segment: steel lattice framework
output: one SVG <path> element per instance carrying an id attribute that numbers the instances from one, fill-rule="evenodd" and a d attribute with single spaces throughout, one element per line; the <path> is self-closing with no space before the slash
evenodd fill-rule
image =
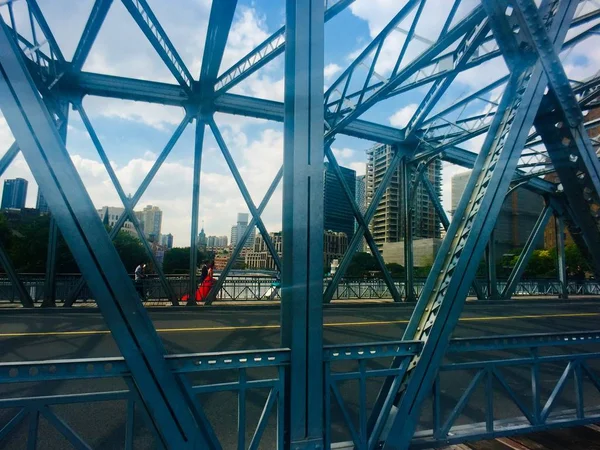
<path id="1" fill-rule="evenodd" d="M 239 390 L 246 390 L 245 368 L 264 360 L 281 367 L 280 379 L 272 383 L 265 411 L 270 411 L 277 400 L 281 412 L 280 447 L 311 450 L 331 445 L 328 428 L 330 390 L 343 407 L 329 364 L 346 357 L 361 360 L 360 382 L 367 378 L 363 353 L 356 349 L 322 349 L 322 308 L 333 296 L 356 250 L 364 238 L 380 266 L 389 293 L 396 300 L 417 300 L 414 312 L 402 340 L 372 352 L 395 358 L 391 368 L 378 374 L 386 378 L 370 417 L 362 409 L 359 429 L 352 432 L 355 448 L 407 449 L 412 440 L 424 401 L 433 390 L 446 351 L 461 351 L 461 342 L 449 343 L 470 288 L 482 295 L 473 277 L 489 243 L 502 204 L 509 190 L 524 187 L 544 197 L 545 205 L 512 274 L 500 293 L 490 264 L 488 297 L 511 298 L 546 224 L 554 218 L 558 226 L 560 294 L 567 296 L 563 230 L 565 226 L 600 273 L 600 165 L 596 152 L 597 141 L 587 133 L 599 124 L 586 118 L 585 113 L 599 106 L 600 76 L 581 81 L 569 80 L 559 56 L 600 30 L 600 9 L 595 1 L 543 0 L 539 7 L 531 0 L 483 0 L 461 15 L 467 0 L 454 0 L 435 40 L 418 35 L 418 28 L 428 0 L 406 0 L 392 19 L 324 92 L 324 26 L 354 0 L 286 0 L 286 24 L 230 68 L 221 67 L 238 0 L 213 0 L 199 77 L 192 75 L 146 0 L 120 0 L 178 83 L 165 83 L 86 72 L 82 69 L 113 2 L 96 0 L 71 61 L 66 60 L 36 0 L 25 1 L 33 33 L 32 41 L 25 38 L 16 25 L 12 1 L 3 2 L 4 20 L 0 19 L 0 108 L 16 140 L 0 160 L 0 175 L 21 151 L 49 205 L 52 217 L 44 302 L 53 303 L 55 254 L 58 232 L 63 235 L 83 275 L 64 305 L 71 306 L 87 282 L 123 356 L 113 368 L 130 377 L 130 399 L 143 407 L 159 443 L 168 448 L 221 448 L 191 385 L 181 374 L 212 362 L 208 359 L 182 360 L 179 367 L 168 357 L 144 308 L 137 300 L 135 290 L 111 241 L 127 221 L 131 221 L 151 260 L 155 257 L 133 211 L 187 126 L 195 124 L 189 293 L 192 299 L 196 286 L 196 245 L 204 135 L 210 129 L 253 219 L 206 303 L 211 304 L 255 225 L 282 273 L 282 350 L 246 358 L 224 357 L 214 363 L 224 367 L 233 360 L 240 371 Z M 85 95 L 183 107 L 186 114 L 133 196 L 127 197 L 83 105 Z M 424 185 L 447 234 L 424 286 L 417 296 L 411 269 L 407 271 L 403 294 L 397 289 L 368 226 L 397 168 L 401 167 L 405 215 L 410 214 L 409 201 L 419 182 Z M 216 112 L 284 122 L 284 162 L 260 203 L 252 198 L 214 118 Z M 79 115 L 126 210 L 109 233 L 105 230 L 65 147 L 70 108 Z M 366 212 L 362 215 L 330 146 L 340 134 L 394 146 L 394 157 Z M 321 161 L 329 160 L 359 225 L 336 274 L 326 287 L 323 283 L 323 183 Z M 433 186 L 424 174 L 428 164 L 439 159 L 474 170 L 452 220 L 447 217 Z M 285 99 L 284 103 L 230 93 L 233 88 L 280 55 L 285 53 Z M 364 115 L 381 102 L 414 92 L 426 92 L 404 128 L 397 128 L 366 120 Z M 442 103 L 450 87 L 464 72 L 494 61 L 504 61 L 510 72 L 451 103 Z M 283 258 L 279 257 L 261 217 L 279 183 L 283 183 Z M 17 290 L 24 307 L 34 305 L 0 242 L 0 261 Z M 388 47 L 400 33 L 403 37 L 390 71 L 380 69 Z M 173 305 L 180 301 L 157 263 L 160 283 Z M 533 428 L 545 426 L 549 411 L 535 411 L 527 416 Z M 479 136 L 485 137 L 479 153 L 467 151 L 461 145 Z M 409 226 L 403 228 L 407 261 L 411 260 L 412 233 Z M 583 361 L 570 362 L 565 374 L 590 370 Z M 502 382 L 499 373 L 480 371 L 472 386 L 485 377 Z M 261 419 L 255 437 L 249 447 L 256 448 L 267 420 Z M 450 419 L 433 437 L 448 438 Z M 537 338 L 526 338 L 522 346 L 538 347 Z M 557 174 L 559 184 L 542 178 L 549 173 Z M 416 41 L 422 50 L 413 56 L 410 49 Z M 46 409 L 40 409 L 60 429 L 60 425 Z M 494 435 L 493 412 L 492 419 L 486 435 Z"/>

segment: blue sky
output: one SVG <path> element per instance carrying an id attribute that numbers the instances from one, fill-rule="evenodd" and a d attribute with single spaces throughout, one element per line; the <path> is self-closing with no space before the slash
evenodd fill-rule
<path id="1" fill-rule="evenodd" d="M 183 109 L 125 101 L 90 97 L 83 100 L 86 110 L 126 192 L 133 193 L 183 117 Z M 169 82 L 176 82 L 122 4 L 115 0 L 84 68 L 88 71 Z M 282 162 L 283 140 L 281 124 L 242 117 L 217 114 L 215 119 L 246 182 L 255 204 L 259 203 Z M 195 123 L 188 126 L 138 206 L 157 205 L 163 209 L 163 233 L 173 233 L 177 247 L 189 245 L 193 142 Z M 327 88 L 402 6 L 404 2 L 393 0 L 359 0 L 327 24 L 325 35 L 325 83 Z M 200 216 L 207 234 L 228 235 L 238 213 L 248 211 L 207 127 L 202 167 Z M 210 0 L 147 0 L 192 74 L 198 77 L 210 8 Z M 239 0 L 222 67 L 223 72 L 284 23 L 284 2 L 277 0 Z M 67 147 L 96 206 L 121 206 L 118 198 L 77 113 L 71 110 Z M 70 60 L 92 5 L 93 0 L 38 0 L 66 58 Z M 235 88 L 233 92 L 281 101 L 283 97 L 283 57 L 279 57 Z M 426 92 L 427 86 L 382 102 L 365 114 L 363 118 L 402 128 Z M 506 69 L 502 60 L 496 60 L 459 77 L 442 102 L 446 105 L 503 75 Z M 564 56 L 569 74 L 577 79 L 592 75 L 599 69 L 600 59 L 592 38 Z M 373 142 L 340 136 L 333 145 L 341 164 L 363 173 L 366 160 L 364 152 Z M 429 0 L 416 32 L 424 39 L 436 39 L 450 2 L 444 0 Z M 396 31 L 382 51 L 383 57 L 376 70 L 383 76 L 389 73 L 396 52 L 403 42 L 404 34 Z M 281 227 L 281 189 L 278 190 L 263 215 L 268 231 L 278 231 Z M 3 178 L 22 176 L 31 181 L 28 198 L 28 205 L 35 205 L 36 186 L 23 158 L 18 157 Z M 452 174 L 465 169 L 444 165 L 443 201 L 447 210 L 450 205 L 449 182 Z M 30 33 L 23 10 L 25 1 L 15 3 L 19 31 L 26 36 Z M 0 120 L 0 153 L 12 143 L 12 136 L 4 120 Z M 408 62 L 427 46 L 422 42 L 416 42 L 409 47 Z M 473 0 L 464 0 L 459 16 L 464 15 L 477 3 Z M 463 145 L 477 152 L 484 136 Z M 408 28 L 411 15 L 400 25 Z M 6 6 L 1 12 L 6 19 Z"/>

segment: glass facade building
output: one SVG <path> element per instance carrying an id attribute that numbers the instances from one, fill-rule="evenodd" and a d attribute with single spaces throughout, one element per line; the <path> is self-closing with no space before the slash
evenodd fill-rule
<path id="1" fill-rule="evenodd" d="M 355 219 L 351 205 L 345 195 L 341 184 L 329 164 L 325 162 L 324 173 L 324 231 L 344 232 L 349 239 L 353 236 Z M 352 169 L 341 167 L 342 174 L 351 192 L 352 198 L 355 198 L 356 192 L 356 172 Z"/>

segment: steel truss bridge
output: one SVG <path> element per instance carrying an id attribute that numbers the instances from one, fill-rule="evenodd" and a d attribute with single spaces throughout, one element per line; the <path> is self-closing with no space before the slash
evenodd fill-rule
<path id="1" fill-rule="evenodd" d="M 331 448 L 331 406 L 337 403 L 356 449 L 408 449 L 583 424 L 600 420 L 600 407 L 583 394 L 585 383 L 600 391 L 594 347 L 600 340 L 600 333 L 517 336 L 461 340 L 450 339 L 469 293 L 478 287 L 473 278 L 485 253 L 495 262 L 492 233 L 506 193 L 519 186 L 543 196 L 545 206 L 511 276 L 498 292 L 494 265 L 489 263 L 487 295 L 509 299 L 518 287 L 527 262 L 550 219 L 556 221 L 560 296 L 568 295 L 563 230 L 568 229 L 579 249 L 600 270 L 600 165 L 590 133 L 598 123 L 585 115 L 598 106 L 600 76 L 578 81 L 567 78 L 560 56 L 599 31 L 600 9 L 595 1 L 549 0 L 492 0 L 451 2 L 436 39 L 424 39 L 416 30 L 428 0 L 406 0 L 387 24 L 324 92 L 324 26 L 354 0 L 285 0 L 285 25 L 230 68 L 220 67 L 238 1 L 213 1 L 199 77 L 192 75 L 146 0 L 120 0 L 178 83 L 164 83 L 92 73 L 81 70 L 114 1 L 96 0 L 71 60 L 65 56 L 36 0 L 26 0 L 26 21 L 16 15 L 16 1 L 3 1 L 0 28 L 0 109 L 16 140 L 0 160 L 1 174 L 21 151 L 53 214 L 43 300 L 51 305 L 56 295 L 55 254 L 57 234 L 63 235 L 82 273 L 65 305 L 72 305 L 84 285 L 91 291 L 123 358 L 0 363 L 0 384 L 120 378 L 127 389 L 64 395 L 0 399 L 0 408 L 15 412 L 0 428 L 0 440 L 9 440 L 13 429 L 28 419 L 28 448 L 35 448 L 42 417 L 76 448 L 90 447 L 55 411 L 58 405 L 115 401 L 127 401 L 125 448 L 133 448 L 134 412 L 139 410 L 159 449 L 222 448 L 202 405 L 202 393 L 233 391 L 238 397 L 237 448 L 258 448 L 270 419 L 277 423 L 275 447 L 297 449 Z M 111 241 L 127 220 L 131 221 L 151 260 L 154 256 L 133 211 L 184 130 L 193 122 L 195 129 L 191 238 L 193 248 L 198 230 L 201 161 L 206 128 L 213 134 L 253 218 L 212 293 L 211 304 L 255 225 L 282 273 L 281 348 L 213 354 L 167 355 L 152 324 Z M 332 299 L 354 253 L 364 238 L 380 267 L 390 297 L 415 302 L 414 312 L 403 335 L 393 342 L 323 347 L 323 303 Z M 86 95 L 184 107 L 185 116 L 134 195 L 127 197 L 82 104 Z M 397 168 L 401 168 L 406 266 L 412 267 L 411 196 L 419 182 L 426 186 L 446 235 L 429 276 L 417 290 L 412 270 L 408 270 L 401 291 L 388 272 L 368 226 Z M 217 112 L 284 122 L 284 163 L 260 203 L 252 198 L 213 116 Z M 70 108 L 79 115 L 126 210 L 108 234 L 65 147 Z M 366 212 L 362 215 L 330 147 L 340 134 L 391 145 L 395 155 Z M 330 162 L 354 211 L 359 226 L 334 278 L 323 284 L 323 236 L 322 159 Z M 437 158 L 474 170 L 451 222 L 424 171 Z M 284 103 L 230 93 L 231 89 L 283 53 L 285 62 L 285 99 Z M 460 75 L 493 60 L 505 63 L 509 74 L 443 108 L 436 108 Z M 426 92 L 406 126 L 400 129 L 363 119 L 363 115 L 383 101 L 416 92 Z M 260 217 L 279 183 L 283 183 L 283 255 L 280 259 Z M 441 387 L 445 375 L 464 370 L 471 375 L 468 387 L 445 415 Z M 248 394 L 252 389 L 267 389 L 268 395 L 255 429 L 247 440 L 246 417 Z M 24 307 L 33 306 L 33 300 L 0 243 L 0 260 Z M 478 388 L 483 388 L 483 422 L 464 425 L 456 421 Z M 521 366 L 530 371 L 526 399 L 505 379 L 504 367 Z M 546 399 L 540 395 L 540 369 L 546 364 L 562 365 L 560 376 Z M 338 385 L 345 380 L 357 380 L 358 421 L 351 416 Z M 509 417 L 500 417 L 494 406 L 493 385 L 502 387 L 515 406 Z M 380 70 L 384 47 L 401 34 L 392 70 Z M 169 280 L 156 264 L 160 287 L 174 304 L 179 300 Z M 572 408 L 557 410 L 557 400 L 573 380 Z M 384 380 L 376 398 L 367 398 L 366 383 L 373 376 Z M 235 371 L 235 381 L 208 382 L 203 377 L 223 371 Z M 430 427 L 417 429 L 425 403 L 434 405 Z M 196 288 L 196 253 L 191 251 L 188 292 Z M 478 154 L 466 150 L 460 145 L 478 136 L 485 136 Z M 418 40 L 424 50 L 411 57 L 408 47 Z M 447 363 L 446 357 L 461 353 L 461 363 Z M 23 22 L 31 26 L 30 40 L 23 31 Z M 248 376 L 254 369 L 270 375 Z M 542 178 L 552 172 L 557 183 Z"/>

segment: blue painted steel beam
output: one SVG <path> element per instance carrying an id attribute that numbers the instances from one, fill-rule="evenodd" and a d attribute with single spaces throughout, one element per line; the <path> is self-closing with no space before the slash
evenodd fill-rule
<path id="1" fill-rule="evenodd" d="M 235 264 L 243 248 L 245 243 L 256 225 L 256 221 L 253 216 L 248 226 L 238 241 L 225 267 L 221 272 L 204 304 L 209 305 L 213 303 L 217 295 L 220 291 L 229 273 Z M 258 214 L 261 215 L 268 204 L 283 175 L 283 167 L 281 167 L 273 180 L 257 210 Z"/>
<path id="2" fill-rule="evenodd" d="M 537 52 L 549 81 L 550 92 L 545 97 L 546 107 L 551 112 L 543 116 L 538 115 L 534 123 L 537 131 L 541 137 L 564 188 L 564 193 L 568 200 L 572 220 L 581 233 L 581 241 L 585 242 L 585 247 L 581 250 L 590 257 L 593 262 L 596 273 L 600 273 L 600 255 L 595 249 L 600 247 L 600 236 L 598 215 L 592 204 L 600 205 L 600 163 L 585 128 L 583 117 L 573 90 L 557 55 L 557 47 L 549 40 L 534 2 L 526 0 L 515 0 L 515 20 L 524 33 L 523 41 Z M 515 67 L 520 56 L 519 45 L 509 33 L 505 22 L 500 22 L 495 25 L 507 37 L 497 41 L 505 53 L 505 58 L 509 67 Z"/>
<path id="3" fill-rule="evenodd" d="M 0 177 L 4 173 L 9 166 L 20 151 L 20 149 L 17 143 L 18 142 L 14 142 L 0 159 Z"/>
<path id="4" fill-rule="evenodd" d="M 401 214 L 400 232 L 404 241 L 404 258 L 405 280 L 405 301 L 410 302 L 415 302 L 413 267 L 414 260 L 413 258 L 412 217 L 414 205 L 414 198 L 411 194 L 411 177 L 412 169 L 405 160 L 400 163 L 400 176 Z M 416 193 L 420 179 L 419 177 L 414 180 L 412 188 L 414 195 Z"/>
<path id="5" fill-rule="evenodd" d="M 421 182 L 425 188 L 427 192 L 428 196 L 445 231 L 447 231 L 450 225 L 450 221 L 443 207 L 441 202 L 440 197 L 433 186 L 431 182 L 423 170 L 419 175 Z M 472 283 L 472 287 L 476 294 L 478 299 L 483 298 L 483 294 L 478 283 L 476 281 Z"/>
<path id="6" fill-rule="evenodd" d="M 175 78 L 184 88 L 190 94 L 194 83 L 194 80 L 189 71 L 151 9 L 146 0 L 122 0 L 122 2 L 165 64 Z"/>
<path id="7" fill-rule="evenodd" d="M 446 54 L 431 59 L 419 74 L 421 76 L 414 76 L 386 95 L 383 99 L 388 99 L 395 96 L 412 90 L 432 82 L 440 78 L 453 75 L 457 70 L 454 68 L 445 68 L 440 62 L 449 56 Z M 600 29 L 600 23 L 583 30 L 581 30 L 564 43 L 562 50 L 565 50 L 593 35 Z M 500 50 L 493 50 L 473 58 L 463 66 L 462 71 L 471 69 L 502 55 Z M 591 21 L 596 20 L 600 17 L 600 9 L 597 9 L 572 21 L 571 26 L 572 30 Z M 386 83 L 382 81 L 371 84 L 366 90 L 368 93 L 379 89 Z M 349 100 L 353 100 L 360 96 L 364 91 L 350 93 L 346 98 Z M 336 105 L 338 101 L 333 101 L 327 105 L 329 109 Z M 491 44 L 491 37 L 484 41 L 484 44 Z"/>
<path id="8" fill-rule="evenodd" d="M 556 236 L 557 267 L 558 277 L 559 281 L 561 284 L 561 292 L 559 298 L 568 299 L 568 284 L 566 260 L 565 247 L 565 229 L 563 216 L 555 211 L 554 215 Z"/>
<path id="9" fill-rule="evenodd" d="M 34 303 L 27 289 L 19 277 L 9 256 L 2 242 L 0 240 L 0 264 L 4 269 L 14 289 L 16 289 L 19 299 L 23 307 L 28 308 L 34 307 Z"/>
<path id="10" fill-rule="evenodd" d="M 64 63 L 65 60 L 63 55 L 51 30 L 43 14 L 37 3 L 37 0 L 26 0 L 30 11 L 35 18 L 44 36 L 48 42 L 51 52 L 59 63 Z"/>
<path id="11" fill-rule="evenodd" d="M 193 402 L 180 387 L 166 364 L 162 343 L 144 308 L 136 299 L 137 295 L 117 252 L 111 242 L 59 135 L 53 120 L 39 97 L 19 50 L 4 22 L 0 19 L 0 104 L 4 116 L 16 139 L 38 185 L 42 190 L 65 239 L 86 279 L 116 343 L 130 368 L 135 385 L 165 445 L 184 449 L 203 444 L 203 438 L 190 408 Z"/>
<path id="12" fill-rule="evenodd" d="M 517 286 L 534 251 L 543 235 L 547 225 L 553 213 L 551 206 L 546 205 L 540 214 L 532 230 L 513 270 L 512 270 L 502 294 L 502 299 L 510 299 L 512 296 Z"/>
<path id="13" fill-rule="evenodd" d="M 34 304 L 29 293 L 18 276 L 18 275 L 10 259 L 7 255 L 6 250 L 0 241 L 0 263 L 5 270 L 12 284 L 17 290 L 18 295 L 22 305 L 25 307 L 33 307 Z M 20 150 L 17 142 L 14 142 L 5 153 L 0 160 L 0 177 L 3 174 L 18 154 Z"/>
<path id="14" fill-rule="evenodd" d="M 456 52 L 457 56 L 454 60 L 454 67 L 456 71 L 441 79 L 435 81 L 411 118 L 406 126 L 405 130 L 406 136 L 411 135 L 415 130 L 420 128 L 425 119 L 450 86 L 461 71 L 474 54 L 486 37 L 489 30 L 485 19 L 468 32 L 460 43 Z"/>
<path id="15" fill-rule="evenodd" d="M 188 298 L 187 305 L 196 305 L 196 301 L 195 296 L 197 288 L 197 269 L 198 263 L 197 259 L 198 253 L 198 226 L 200 202 L 200 189 L 201 167 L 203 150 L 203 146 L 206 124 L 205 119 L 199 116 L 196 119 L 194 151 L 193 182 L 192 191 L 191 219 L 190 234 L 190 266 L 189 268 L 190 280 L 188 288 Z"/>
<path id="16" fill-rule="evenodd" d="M 76 49 L 71 63 L 73 71 L 80 71 L 84 64 L 90 52 L 92 46 L 96 38 L 107 15 L 113 0 L 95 0 L 95 1 Z"/>
<path id="17" fill-rule="evenodd" d="M 439 196 L 426 174 L 423 171 L 420 176 L 422 182 L 428 194 L 429 198 L 432 203 L 444 230 L 448 230 L 450 222 L 446 213 L 441 203 Z"/>
<path id="18" fill-rule="evenodd" d="M 496 244 L 496 231 L 494 230 L 490 233 L 490 237 L 486 248 L 487 268 L 488 295 L 487 298 L 490 299 L 496 299 L 501 298 L 498 291 L 497 276 L 496 267 L 497 263 Z"/>
<path id="19" fill-rule="evenodd" d="M 189 123 L 190 117 L 186 115 L 181 122 L 149 171 L 134 195 L 128 202 L 123 204 L 132 210 L 134 209 L 149 185 L 183 132 Z M 68 296 L 63 305 L 65 307 L 70 307 L 75 301 L 79 293 L 85 284 L 85 279 L 82 277 L 73 290 Z M 124 212 L 118 219 L 108 235 L 112 241 L 130 216 L 128 213 Z"/>
<path id="20" fill-rule="evenodd" d="M 521 65 L 511 75 L 498 110 L 504 114 L 495 116 L 449 230 L 436 259 L 403 338 L 424 340 L 423 352 L 413 361 L 405 379 L 405 389 L 401 396 L 396 417 L 390 423 L 390 431 L 385 441 L 384 449 L 407 449 L 419 419 L 422 402 L 430 392 L 440 364 L 446 351 L 448 343 L 460 316 L 469 289 L 503 203 L 505 194 L 512 179 L 523 147 L 544 94 L 547 84 L 542 67 L 534 52 L 529 51 L 520 57 Z M 568 30 L 568 26 L 577 5 L 563 1 L 554 15 L 550 17 L 550 29 L 554 43 L 561 44 Z M 506 20 L 504 10 L 498 1 L 483 0 L 494 34 L 498 38 L 497 29 L 493 26 L 494 20 Z M 380 394 L 387 397 L 396 395 L 400 385 L 390 387 L 388 382 Z M 519 35 L 521 31 L 510 29 L 510 35 Z"/>
<path id="21" fill-rule="evenodd" d="M 123 205 L 125 210 L 123 216 L 130 220 L 146 252 L 146 254 L 158 276 L 165 293 L 167 297 L 173 305 L 177 305 L 178 301 L 174 293 L 172 288 L 155 256 L 136 215 L 124 190 L 105 151 L 81 103 L 75 103 L 74 107 L 78 112 L 85 127 L 100 158 Z M 113 238 L 111 229 L 111 239 Z"/>
<path id="22" fill-rule="evenodd" d="M 46 267 L 44 285 L 44 297 L 41 307 L 55 307 L 56 305 L 55 299 L 56 287 L 56 260 L 59 231 L 58 226 L 53 216 L 51 216 L 49 226 L 48 244 L 46 260 Z"/>
<path id="23" fill-rule="evenodd" d="M 344 127 L 354 119 L 358 117 L 375 104 L 381 100 L 390 92 L 405 81 L 433 58 L 437 56 L 449 46 L 483 20 L 484 16 L 483 10 L 478 6 L 464 19 L 458 24 L 448 31 L 438 42 L 431 46 L 396 74 L 389 79 L 385 85 L 364 99 L 339 120 L 336 121 L 326 135 L 326 138 L 341 131 Z M 366 58 L 368 55 L 363 53 L 359 58 L 352 63 L 351 68 L 360 63 L 362 58 Z"/>
<path id="24" fill-rule="evenodd" d="M 42 307 L 55 307 L 56 275 L 56 260 L 59 231 L 55 218 L 50 214 L 50 219 L 48 239 L 45 276 L 44 285 L 44 295 Z M 69 104 L 62 102 L 58 114 L 64 118 L 60 123 L 58 130 L 63 143 L 66 145 L 66 141 L 68 128 Z"/>
<path id="25" fill-rule="evenodd" d="M 200 73 L 199 79 L 201 84 L 207 87 L 203 88 L 203 93 L 212 95 L 220 68 L 225 48 L 232 23 L 237 3 L 237 0 L 221 0 L 212 2 Z"/>
<path id="26" fill-rule="evenodd" d="M 285 37 L 285 25 L 274 33 L 223 73 L 217 80 L 215 87 L 218 96 L 223 94 L 255 72 L 283 53 L 286 44 Z M 325 12 L 325 22 L 334 17 L 348 6 L 354 2 L 354 0 L 325 0 L 326 11 Z"/>
<path id="27" fill-rule="evenodd" d="M 281 261 L 269 234 L 252 199 L 240 173 L 213 118 L 208 118 L 208 124 L 232 174 L 248 208 L 265 243 L 274 261 L 277 270 L 281 272 Z"/>
<path id="28" fill-rule="evenodd" d="M 291 361 L 286 377 L 285 400 L 285 448 L 304 449 L 323 448 L 324 425 L 323 396 L 323 343 L 322 339 L 323 307 L 323 166 L 324 155 L 323 124 L 324 9 L 323 0 L 286 0 L 285 104 L 283 192 L 283 251 L 281 317 L 281 337 L 283 346 L 290 349 Z"/>
<path id="29" fill-rule="evenodd" d="M 376 190 L 364 216 L 364 224 L 360 223 L 352 238 L 335 274 L 327 286 L 323 300 L 326 304 L 330 302 L 354 255 L 359 245 L 362 241 L 369 224 L 376 212 L 378 206 L 392 178 L 397 172 L 397 168 L 402 159 L 405 158 L 411 154 L 411 150 L 407 148 L 397 147 L 388 169 Z"/>
<path id="30" fill-rule="evenodd" d="M 378 266 L 381 270 L 385 282 L 392 298 L 397 302 L 401 302 L 401 296 L 388 269 L 386 268 L 385 263 L 377 245 L 368 227 L 368 223 L 363 216 L 342 173 L 336 158 L 332 151 L 329 142 L 325 146 L 325 154 L 341 186 L 347 201 L 352 208 L 353 214 L 359 225 L 359 229 L 354 233 L 359 235 L 360 241 L 364 237 Z M 325 295 L 325 302 L 329 303 L 330 299 L 328 296 L 332 291 L 333 288 L 337 288 L 337 284 L 334 284 L 332 280 Z M 350 247 L 345 251 L 349 258 L 353 257 L 355 251 Z"/>

